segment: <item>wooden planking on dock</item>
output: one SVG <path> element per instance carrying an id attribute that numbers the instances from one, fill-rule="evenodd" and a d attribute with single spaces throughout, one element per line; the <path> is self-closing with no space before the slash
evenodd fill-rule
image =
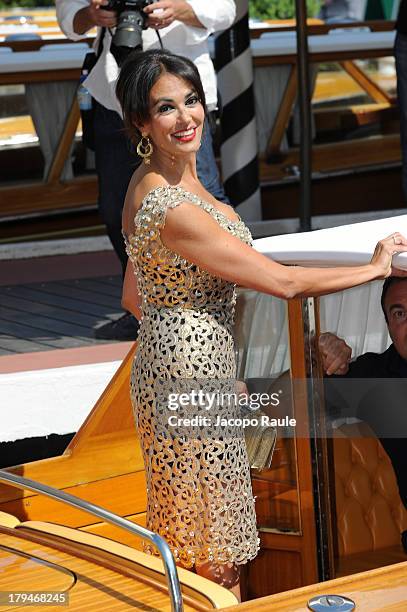
<path id="1" fill-rule="evenodd" d="M 103 277 L 74 280 L 69 279 L 54 281 L 21 284 L 0 287 L 0 355 L 43 351 L 58 348 L 69 348 L 87 346 L 97 344 L 106 344 L 106 340 L 96 340 L 93 335 L 93 328 L 105 321 L 113 320 L 122 314 L 121 303 L 121 276 L 107 276 Z"/>

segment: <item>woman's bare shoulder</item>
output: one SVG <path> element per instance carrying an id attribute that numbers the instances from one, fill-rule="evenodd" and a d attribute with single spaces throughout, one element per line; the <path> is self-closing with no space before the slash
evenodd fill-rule
<path id="1" fill-rule="evenodd" d="M 156 188 L 169 185 L 162 175 L 152 171 L 137 176 L 137 170 L 134 174 L 130 183 L 127 195 L 131 197 L 131 206 L 134 212 L 137 212 L 147 194 Z"/>
<path id="2" fill-rule="evenodd" d="M 133 229 L 134 218 L 141 206 L 146 196 L 156 188 L 166 186 L 167 183 L 162 176 L 154 172 L 145 172 L 143 168 L 141 173 L 139 168 L 133 175 L 128 188 L 123 211 L 122 222 L 124 229 Z"/>

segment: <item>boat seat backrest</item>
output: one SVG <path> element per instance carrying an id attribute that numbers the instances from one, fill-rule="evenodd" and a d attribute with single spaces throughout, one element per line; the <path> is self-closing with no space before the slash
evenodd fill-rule
<path id="1" fill-rule="evenodd" d="M 359 422 L 340 426 L 335 430 L 334 451 L 336 505 L 339 555 L 342 556 L 400 545 L 400 533 L 407 528 L 407 512 L 401 501 L 393 468 L 389 458 L 373 432 L 366 423 Z"/>

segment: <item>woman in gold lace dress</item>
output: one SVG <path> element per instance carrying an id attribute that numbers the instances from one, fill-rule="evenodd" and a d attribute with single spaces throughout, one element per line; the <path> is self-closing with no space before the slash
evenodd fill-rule
<path id="1" fill-rule="evenodd" d="M 369 265 L 334 269 L 317 269 L 281 266 L 258 253 L 251 247 L 251 234 L 232 208 L 215 200 L 198 181 L 195 161 L 205 117 L 205 99 L 198 73 L 192 62 L 164 51 L 155 50 L 132 55 L 123 66 L 116 89 L 129 135 L 146 161 L 135 172 L 129 187 L 123 213 L 123 230 L 130 262 L 126 274 L 123 293 L 123 305 L 140 319 L 139 343 L 132 374 L 132 400 L 144 456 L 147 481 L 147 526 L 166 538 L 178 563 L 218 582 L 239 593 L 239 566 L 256 556 L 258 549 L 255 509 L 246 450 L 243 438 L 226 431 L 216 436 L 176 437 L 168 431 L 168 405 L 159 390 L 162 385 L 188 380 L 200 385 L 201 381 L 232 380 L 236 369 L 232 331 L 236 284 L 285 298 L 323 294 L 339 290 L 391 274 L 391 253 L 407 250 L 406 240 L 398 233 L 380 242 Z"/>

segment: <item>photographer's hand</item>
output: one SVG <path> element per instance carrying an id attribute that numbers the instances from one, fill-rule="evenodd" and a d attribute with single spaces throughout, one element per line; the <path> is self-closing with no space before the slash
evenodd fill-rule
<path id="1" fill-rule="evenodd" d="M 191 26 L 203 28 L 205 27 L 198 19 L 191 5 L 185 0 L 159 0 L 144 8 L 144 12 L 149 16 L 148 25 L 150 27 L 157 30 L 167 27 L 173 23 L 173 21 L 179 21 Z"/>
<path id="2" fill-rule="evenodd" d="M 107 4 L 107 0 L 90 0 L 89 6 L 78 11 L 75 15 L 73 23 L 75 33 L 80 34 L 84 34 L 89 30 L 96 26 L 109 28 L 117 26 L 117 12 L 105 10 L 102 7 Z"/>

